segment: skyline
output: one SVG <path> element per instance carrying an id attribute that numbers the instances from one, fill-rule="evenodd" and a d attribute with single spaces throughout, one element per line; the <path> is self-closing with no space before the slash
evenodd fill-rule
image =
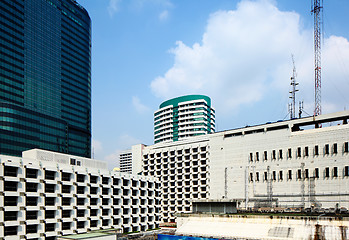
<path id="1" fill-rule="evenodd" d="M 310 2 L 281 0 L 277 1 L 262 0 L 258 1 L 181 1 L 155 0 L 109 1 L 79 0 L 89 13 L 92 20 L 92 127 L 94 145 L 93 150 L 95 159 L 108 160 L 110 168 L 116 160 L 117 152 L 138 143 L 153 144 L 153 114 L 164 100 L 186 94 L 203 94 L 212 98 L 212 105 L 216 110 L 216 131 L 219 131 L 284 119 L 287 114 L 287 108 L 292 70 L 291 54 L 294 54 L 300 91 L 297 94 L 297 101 L 304 100 L 305 111 L 311 115 L 314 107 L 313 66 L 313 17 L 310 13 Z M 322 96 L 323 114 L 349 108 L 349 102 L 345 93 L 349 88 L 348 78 L 349 48 L 347 27 L 342 22 L 348 22 L 349 18 L 344 13 L 349 10 L 349 4 L 343 0 L 324 2 L 324 41 L 322 55 L 323 81 Z"/>

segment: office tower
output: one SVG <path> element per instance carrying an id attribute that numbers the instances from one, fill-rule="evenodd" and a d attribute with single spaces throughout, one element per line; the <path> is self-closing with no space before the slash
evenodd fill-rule
<path id="1" fill-rule="evenodd" d="M 38 148 L 86 157 L 90 157 L 91 153 L 91 38 L 91 22 L 87 11 L 74 0 L 1 0 L 0 6 L 0 153 L 8 155 L 21 156 L 21 152 L 29 149 Z"/>
<path id="2" fill-rule="evenodd" d="M 173 141 L 177 141 L 189 137 L 213 133 L 215 130 L 215 111 L 211 106 L 211 100 L 209 97 L 202 95 L 187 95 L 168 100 L 162 103 L 159 108 L 154 114 L 154 143 Z"/>

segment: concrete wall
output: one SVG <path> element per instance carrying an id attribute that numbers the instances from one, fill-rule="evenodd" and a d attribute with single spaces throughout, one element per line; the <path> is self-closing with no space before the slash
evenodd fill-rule
<path id="1" fill-rule="evenodd" d="M 281 217 L 259 216 L 240 216 L 236 215 L 232 216 L 226 215 L 197 215 L 194 214 L 190 215 L 177 217 L 177 229 L 176 234 L 203 237 L 223 238 L 232 239 L 274 239 L 279 240 L 283 239 L 306 240 L 320 239 L 333 240 L 344 240 L 349 238 L 349 223 L 348 219 L 342 220 L 330 218 L 320 218 L 298 217 L 290 217 L 285 216 Z"/>

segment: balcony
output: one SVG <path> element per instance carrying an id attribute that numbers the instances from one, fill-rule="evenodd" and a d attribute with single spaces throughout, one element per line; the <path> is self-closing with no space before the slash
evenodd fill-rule
<path id="1" fill-rule="evenodd" d="M 37 192 L 38 190 L 38 184 L 36 183 L 27 182 L 26 185 L 26 192 Z"/>
<path id="2" fill-rule="evenodd" d="M 71 179 L 72 174 L 70 173 L 62 172 L 61 176 L 61 180 L 64 181 L 70 181 Z"/>
<path id="3" fill-rule="evenodd" d="M 55 171 L 45 170 L 45 179 L 48 180 L 55 180 L 56 174 L 56 172 Z"/>
<path id="4" fill-rule="evenodd" d="M 16 211 L 5 211 L 4 214 L 4 221 L 17 221 L 18 217 L 18 212 Z"/>
<path id="5" fill-rule="evenodd" d="M 62 213 L 62 218 L 71 218 L 72 212 L 72 210 L 63 210 Z"/>
<path id="6" fill-rule="evenodd" d="M 57 224 L 53 223 L 49 223 L 45 224 L 45 232 L 50 232 L 55 231 L 55 227 L 56 229 L 55 225 Z"/>
<path id="7" fill-rule="evenodd" d="M 38 197 L 26 197 L 26 206 L 37 206 L 38 204 Z"/>
<path id="8" fill-rule="evenodd" d="M 45 213 L 45 219 L 51 219 L 55 218 L 56 214 L 56 211 L 52 210 L 46 210 Z"/>
<path id="9" fill-rule="evenodd" d="M 16 226 L 5 226 L 4 229 L 4 236 L 10 236 L 17 235 L 18 231 L 18 227 Z"/>
<path id="10" fill-rule="evenodd" d="M 7 191 L 12 191 L 17 192 L 18 188 L 18 182 L 8 181 L 4 181 L 4 189 L 5 193 Z"/>
<path id="11" fill-rule="evenodd" d="M 8 166 L 4 166 L 4 176 L 15 177 L 17 177 L 18 171 L 18 167 Z"/>
<path id="12" fill-rule="evenodd" d="M 38 218 L 38 211 L 26 211 L 26 220 L 37 220 Z"/>
<path id="13" fill-rule="evenodd" d="M 55 201 L 56 203 L 55 198 L 55 197 L 45 197 L 45 206 L 55 206 Z"/>
<path id="14" fill-rule="evenodd" d="M 38 171 L 37 169 L 33 169 L 27 168 L 26 171 L 26 178 L 32 178 L 36 179 L 38 176 Z"/>
<path id="15" fill-rule="evenodd" d="M 90 178 L 90 183 L 93 184 L 97 184 L 98 182 L 98 176 L 95 176 L 91 175 Z"/>
<path id="16" fill-rule="evenodd" d="M 26 234 L 37 233 L 38 227 L 38 225 L 36 224 L 32 225 L 26 225 Z"/>

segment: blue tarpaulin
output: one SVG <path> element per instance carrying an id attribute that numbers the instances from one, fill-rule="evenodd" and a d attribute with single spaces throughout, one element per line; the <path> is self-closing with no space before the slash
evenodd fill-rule
<path id="1" fill-rule="evenodd" d="M 158 240 L 218 240 L 215 238 L 206 238 L 200 237 L 184 236 L 170 235 L 158 234 Z"/>

